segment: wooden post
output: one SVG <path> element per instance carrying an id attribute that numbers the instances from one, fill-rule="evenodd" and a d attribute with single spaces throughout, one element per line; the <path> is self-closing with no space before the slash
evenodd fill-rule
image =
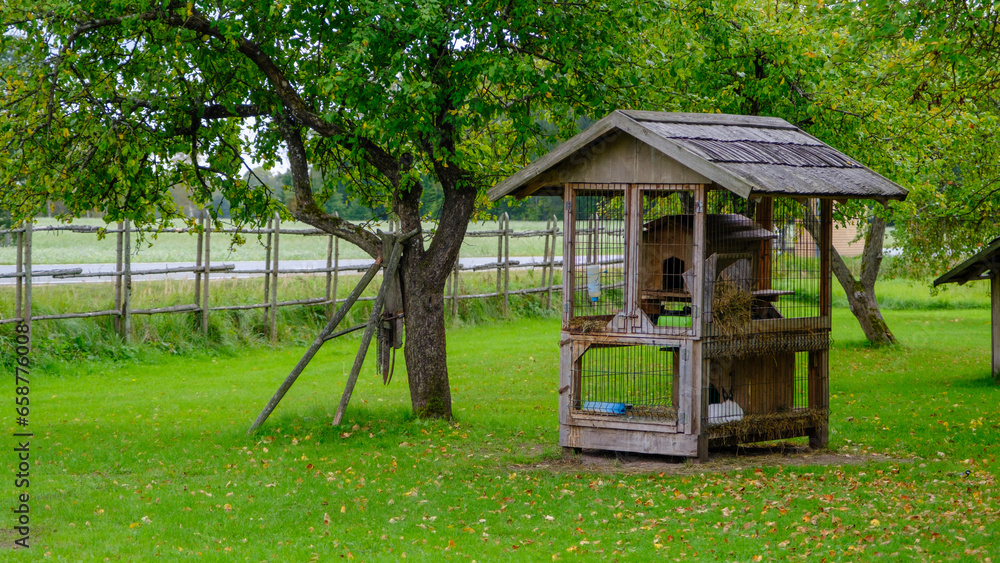
<path id="1" fill-rule="evenodd" d="M 334 254 L 339 254 L 339 246 L 335 241 L 334 235 L 328 235 L 327 265 L 326 280 L 326 299 L 327 303 L 325 309 L 326 317 L 328 321 L 332 318 L 334 306 L 337 294 L 337 278 Z M 335 211 L 334 216 L 340 217 Z"/>
<path id="2" fill-rule="evenodd" d="M 756 274 L 756 285 L 757 289 L 764 290 L 772 289 L 772 276 L 773 262 L 772 239 L 767 239 L 760 242 L 758 266 L 759 270 Z M 770 197 L 763 197 L 758 203 L 756 209 L 756 214 L 758 225 L 759 223 L 764 230 L 773 231 L 773 199 Z"/>
<path id="3" fill-rule="evenodd" d="M 595 213 L 590 216 L 590 234 L 588 238 L 590 246 L 590 254 L 588 257 L 588 264 L 597 264 L 597 245 L 600 244 L 600 240 L 597 236 L 597 213 Z"/>
<path id="4" fill-rule="evenodd" d="M 992 374 L 995 380 L 1000 381 L 1000 269 L 993 267 L 990 280 L 991 288 L 991 310 Z"/>
<path id="5" fill-rule="evenodd" d="M 331 307 L 335 307 L 337 300 L 338 292 L 339 270 L 339 237 L 332 237 L 334 246 L 332 281 L 332 300 Z M 335 213 L 335 217 L 339 217 L 339 214 Z"/>
<path id="6" fill-rule="evenodd" d="M 403 245 L 402 240 L 409 237 L 405 236 L 395 240 L 392 252 L 383 275 L 383 281 L 375 301 L 357 354 L 343 394 L 334 417 L 333 426 L 338 426 L 342 420 L 343 416 L 352 394 L 374 332 L 380 321 L 381 313 L 388 289 L 395 276 L 402 252 Z M 410 236 L 417 233 L 416 229 Z"/>
<path id="7" fill-rule="evenodd" d="M 542 272 L 541 277 L 543 288 L 547 279 L 547 273 L 549 265 L 549 258 L 550 238 L 551 234 L 550 229 L 551 223 L 551 219 L 546 222 L 546 232 L 544 236 L 544 245 L 542 261 Z M 554 238 L 551 243 L 554 244 Z"/>
<path id="8" fill-rule="evenodd" d="M 454 275 L 449 275 L 446 280 L 445 299 L 453 295 L 452 286 L 454 279 Z"/>
<path id="9" fill-rule="evenodd" d="M 575 297 L 575 284 L 573 266 L 575 260 L 574 237 L 575 239 L 574 196 L 571 184 L 566 183 L 564 187 L 564 209 L 563 274 L 562 280 L 563 288 L 563 330 L 568 330 L 573 313 L 573 304 Z"/>
<path id="10" fill-rule="evenodd" d="M 639 248 L 639 243 L 642 239 L 642 213 L 641 190 L 634 184 L 628 184 L 625 193 L 625 209 L 627 213 L 625 217 L 625 234 L 624 271 L 632 274 L 625 277 L 623 313 L 626 320 L 625 329 L 628 333 L 632 333 L 641 327 L 640 321 L 641 315 L 638 311 L 638 275 L 640 258 L 638 254 Z"/>
<path id="11" fill-rule="evenodd" d="M 29 335 L 33 334 L 32 329 L 33 306 L 32 303 L 32 239 L 33 217 L 24 223 L 24 271 L 24 301 L 22 322 L 27 325 Z"/>
<path id="12" fill-rule="evenodd" d="M 326 301 L 325 310 L 325 316 L 328 321 L 332 318 L 332 305 L 331 301 L 332 285 L 333 248 L 333 236 L 328 234 L 328 246 L 327 250 L 325 296 Z"/>
<path id="13" fill-rule="evenodd" d="M 460 279 L 459 275 L 460 257 L 456 256 L 453 269 L 452 298 L 452 313 L 453 319 L 458 319 L 458 297 L 460 290 Z"/>
<path id="14" fill-rule="evenodd" d="M 212 220 L 210 215 L 206 213 L 204 224 L 204 254 L 203 267 L 204 279 L 202 299 L 202 331 L 205 336 L 208 336 L 209 324 L 210 302 L 210 294 L 209 290 L 210 286 L 210 236 L 212 229 Z"/>
<path id="15" fill-rule="evenodd" d="M 124 225 L 120 220 L 117 224 L 116 251 L 115 283 L 114 288 L 115 293 L 114 298 L 114 309 L 120 313 L 122 305 L 122 282 L 123 260 L 123 247 Z M 122 330 L 122 319 L 120 314 L 114 318 L 114 324 L 116 333 L 124 339 L 124 334 Z"/>
<path id="16" fill-rule="evenodd" d="M 15 282 L 15 311 L 14 316 L 24 322 L 21 318 L 22 310 L 22 302 L 24 282 L 23 273 L 23 263 L 25 244 L 25 234 L 24 227 L 20 227 L 17 233 L 17 248 L 15 272 L 18 276 Z"/>
<path id="17" fill-rule="evenodd" d="M 554 257 L 558 232 L 558 218 L 553 214 L 551 218 L 551 238 L 552 242 L 549 250 L 548 271 L 548 279 L 547 284 L 548 288 L 546 302 L 546 308 L 550 309 L 552 305 L 552 299 L 554 280 L 554 267 L 555 259 Z"/>
<path id="18" fill-rule="evenodd" d="M 264 281 L 264 303 L 270 304 L 270 277 L 271 257 L 272 245 L 273 223 L 273 218 L 268 220 L 265 251 L 265 263 L 264 268 L 265 272 Z"/>
<path id="19" fill-rule="evenodd" d="M 705 206 L 707 189 L 705 184 L 694 185 L 694 203 L 693 232 L 694 242 L 692 252 L 692 258 L 694 262 L 695 278 L 700 283 L 695 283 L 692 289 L 692 325 L 693 335 L 698 339 L 703 335 L 702 325 L 704 305 L 705 300 L 712 300 L 712 294 L 705 291 L 706 285 L 714 282 L 714 276 L 706 276 L 705 260 L 706 244 Z"/>
<path id="20" fill-rule="evenodd" d="M 353 305 L 377 274 L 382 264 L 381 258 L 377 258 L 374 263 L 369 269 L 349 296 L 338 309 L 334 317 L 329 321 L 297 364 L 250 427 L 248 434 L 253 433 L 269 416 L 323 344 L 347 314 Z"/>
<path id="21" fill-rule="evenodd" d="M 817 242 L 820 252 L 820 294 L 819 317 L 829 318 L 831 314 L 832 289 L 831 268 L 832 229 L 832 200 L 824 199 L 820 201 L 820 236 L 821 240 Z"/>
<path id="22" fill-rule="evenodd" d="M 131 225 L 130 220 L 126 219 L 124 223 L 123 244 L 123 256 L 122 265 L 123 269 L 122 282 L 122 296 L 120 314 L 122 335 L 125 342 L 130 342 L 131 338 L 131 305 L 132 285 L 130 261 Z"/>
<path id="23" fill-rule="evenodd" d="M 197 324 L 200 324 L 200 319 L 205 313 L 204 307 L 201 302 L 201 271 L 204 233 L 202 229 L 197 234 L 196 254 L 195 275 L 194 300 L 194 305 L 198 306 L 197 313 Z M 204 219 L 203 215 L 204 211 L 199 213 L 199 223 L 204 227 Z"/>
<path id="24" fill-rule="evenodd" d="M 271 278 L 271 289 L 269 313 L 269 332 L 271 343 L 277 342 L 276 314 L 277 308 L 278 275 L 279 265 L 279 255 L 280 215 L 276 212 L 274 217 L 273 240 L 273 254 Z"/>
<path id="25" fill-rule="evenodd" d="M 503 299 L 503 312 L 506 317 L 509 311 L 509 292 L 510 270 L 509 248 L 510 232 L 509 221 L 510 223 L 509 215 L 505 212 L 503 215 L 504 228 L 503 229 L 504 255 L 504 276 Z"/>
<path id="26" fill-rule="evenodd" d="M 690 400 L 686 406 L 690 411 L 689 433 L 698 436 L 698 460 L 704 462 L 708 460 L 708 441 L 704 429 L 707 418 L 708 393 L 706 392 L 710 375 L 710 362 L 704 359 L 701 339 L 704 303 L 706 299 L 712 299 L 711 292 L 706 295 L 705 286 L 707 281 L 705 260 L 706 240 L 705 210 L 707 197 L 707 186 L 703 184 L 694 185 L 693 249 L 692 255 L 697 283 L 692 286 L 692 329 L 695 340 L 690 342 L 687 369 L 691 370 L 690 377 Z M 689 391 L 682 389 L 682 394 Z"/>
<path id="27" fill-rule="evenodd" d="M 828 378 L 829 368 L 829 350 L 824 350 L 808 352 L 809 406 L 814 409 L 828 410 L 829 400 Z M 809 444 L 811 449 L 819 449 L 827 447 L 829 440 L 828 414 L 819 424 L 808 431 Z"/>
<path id="28" fill-rule="evenodd" d="M 496 282 L 496 293 L 499 299 L 502 292 L 501 288 L 503 261 L 503 215 L 497 217 L 498 242 L 497 259 Z"/>

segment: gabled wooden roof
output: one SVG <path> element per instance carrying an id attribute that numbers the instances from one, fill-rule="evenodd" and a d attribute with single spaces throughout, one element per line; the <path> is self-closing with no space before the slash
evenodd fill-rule
<path id="1" fill-rule="evenodd" d="M 963 286 L 966 282 L 991 278 L 991 273 L 1000 273 L 993 270 L 1000 268 L 1000 238 L 996 238 L 981 251 L 938 278 L 932 284 L 936 286 L 947 283 L 958 283 Z"/>
<path id="2" fill-rule="evenodd" d="M 613 152 L 616 166 L 650 167 L 671 160 L 691 171 L 692 175 L 720 185 L 743 197 L 755 195 L 903 200 L 908 193 L 905 189 L 783 120 L 771 117 L 632 111 L 617 110 L 491 189 L 488 194 L 493 201 L 510 194 L 522 198 L 530 195 L 560 194 L 564 182 L 590 181 L 656 182 L 656 171 L 646 170 L 638 173 L 653 178 L 581 179 L 579 175 L 599 170 Z M 637 140 L 634 162 L 620 162 L 632 158 L 626 151 L 606 149 L 620 143 L 623 134 Z M 650 149 L 656 154 L 652 157 L 642 152 Z"/>

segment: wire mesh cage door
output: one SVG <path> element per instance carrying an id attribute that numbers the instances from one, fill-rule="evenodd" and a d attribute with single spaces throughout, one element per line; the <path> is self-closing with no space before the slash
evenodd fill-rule
<path id="1" fill-rule="evenodd" d="M 712 190 L 708 195 L 706 223 L 706 264 L 703 312 L 703 322 L 712 328 L 707 335 L 731 338 L 744 338 L 760 331 L 765 325 L 755 325 L 755 321 L 790 319 L 818 319 L 814 326 L 807 321 L 799 321 L 794 328 L 816 330 L 826 328 L 819 322 L 822 279 L 820 235 L 817 200 L 796 201 L 790 198 L 762 198 L 758 200 L 744 199 L 726 190 Z"/>
<path id="2" fill-rule="evenodd" d="M 574 363 L 571 408 L 578 414 L 626 419 L 676 423 L 680 393 L 681 365 L 680 345 L 613 345 L 592 343 L 586 346 Z"/>
<path id="3" fill-rule="evenodd" d="M 649 185 L 639 187 L 639 217 L 641 225 L 637 265 L 638 311 L 647 318 L 648 332 L 687 335 L 693 334 L 693 307 L 692 298 L 695 282 L 695 192 L 685 186 Z"/>
<path id="4" fill-rule="evenodd" d="M 570 330 L 584 333 L 603 332 L 609 329 L 609 323 L 625 308 L 626 196 L 626 184 L 588 184 L 571 187 L 573 204 L 570 274 L 569 279 L 572 284 L 572 291 L 566 291 L 566 305 L 570 311 Z"/>

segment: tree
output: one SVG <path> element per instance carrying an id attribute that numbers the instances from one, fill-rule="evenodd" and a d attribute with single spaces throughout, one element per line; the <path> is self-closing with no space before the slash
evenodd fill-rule
<path id="1" fill-rule="evenodd" d="M 674 92 L 674 109 L 781 117 L 897 181 L 905 181 L 898 162 L 900 153 L 911 154 L 915 147 L 904 138 L 897 143 L 878 143 L 873 140 L 886 136 L 887 127 L 882 115 L 895 120 L 898 101 L 891 93 L 877 90 L 882 71 L 895 55 L 890 49 L 865 43 L 864 38 L 827 10 L 801 7 L 793 3 L 734 0 L 727 2 L 697 1 L 694 6 L 675 6 L 662 21 L 656 44 L 662 53 L 664 84 Z M 855 202 L 837 206 L 836 218 L 843 222 L 855 220 L 868 225 L 860 277 L 856 277 L 834 249 L 832 268 L 867 339 L 875 345 L 896 343 L 896 339 L 882 317 L 875 293 L 875 282 L 881 266 L 886 219 L 890 211 Z"/>
<path id="2" fill-rule="evenodd" d="M 250 0 L 164 1 L 6 0 L 3 15 L 3 49 L 18 53 L 26 65 L 4 65 L 0 79 L 4 102 L 0 124 L 2 200 L 19 219 L 31 217 L 47 199 L 62 199 L 72 215 L 100 208 L 109 222 L 129 218 L 142 226 L 181 215 L 168 192 L 172 186 L 188 185 L 192 199 L 205 206 L 217 192 L 232 202 L 231 217 L 238 224 L 257 224 L 280 206 L 264 181 L 246 181 L 252 159 L 273 167 L 283 150 L 290 164 L 292 201 L 283 212 L 351 242 L 374 257 L 382 251 L 378 234 L 329 213 L 322 207 L 326 196 L 345 184 L 354 200 L 393 210 L 405 232 L 421 229 L 420 201 L 428 178 L 441 189 L 440 223 L 433 237 L 416 236 L 406 245 L 401 272 L 407 334 L 405 352 L 413 410 L 421 416 L 451 417 L 442 292 L 474 210 L 485 202 L 484 189 L 524 164 L 547 138 L 575 133 L 577 118 L 635 105 L 632 97 L 644 80 L 643 69 L 630 66 L 629 56 L 645 45 L 646 7 L 627 2 L 511 2 L 335 0 L 321 3 Z M 312 170 L 321 170 L 325 187 L 315 193 L 310 179 Z"/>
<path id="3" fill-rule="evenodd" d="M 889 139 L 906 139 L 914 148 L 906 162 L 914 186 L 906 203 L 897 208 L 895 238 L 904 252 L 898 268 L 918 275 L 941 274 L 1000 233 L 1000 151 L 995 141 L 1000 131 L 1000 98 L 997 94 L 1000 72 L 1000 8 L 992 3 L 949 0 L 875 0 L 837 6 L 833 13 L 871 45 L 894 45 L 896 56 L 884 69 L 884 86 L 901 103 Z"/>

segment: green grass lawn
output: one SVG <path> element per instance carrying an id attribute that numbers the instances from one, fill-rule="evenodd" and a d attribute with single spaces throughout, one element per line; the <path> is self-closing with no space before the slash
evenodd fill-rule
<path id="1" fill-rule="evenodd" d="M 794 465 L 795 458 L 728 458 L 700 466 L 635 471 L 627 465 L 595 468 L 563 456 L 558 446 L 557 381 L 559 319 L 552 317 L 451 327 L 449 359 L 456 420 L 425 422 L 411 418 L 401 353 L 393 382 L 386 388 L 367 366 L 341 428 L 329 426 L 357 345 L 357 338 L 332 342 L 326 346 L 258 435 L 246 437 L 246 428 L 302 353 L 302 347 L 250 348 L 240 352 L 178 356 L 162 353 L 116 362 L 46 360 L 33 369 L 31 392 L 31 550 L 3 554 L 3 560 L 148 560 L 156 557 L 287 561 L 372 560 L 537 560 L 576 559 L 766 560 L 777 559 L 855 561 L 885 556 L 938 560 L 982 560 L 994 554 L 1000 528 L 996 457 L 1000 451 L 1000 390 L 989 378 L 989 310 L 981 308 L 957 310 L 891 310 L 885 315 L 904 346 L 887 350 L 869 350 L 848 311 L 836 310 L 831 358 L 831 450 L 827 465 Z M 2 458 L 7 504 L 13 506 L 15 457 L 9 446 Z M 15 430 L 12 407 L 0 415 L 8 436 Z M 3 531 L 4 550 L 14 536 Z M 0 528 L 13 525 L 10 513 Z"/>

